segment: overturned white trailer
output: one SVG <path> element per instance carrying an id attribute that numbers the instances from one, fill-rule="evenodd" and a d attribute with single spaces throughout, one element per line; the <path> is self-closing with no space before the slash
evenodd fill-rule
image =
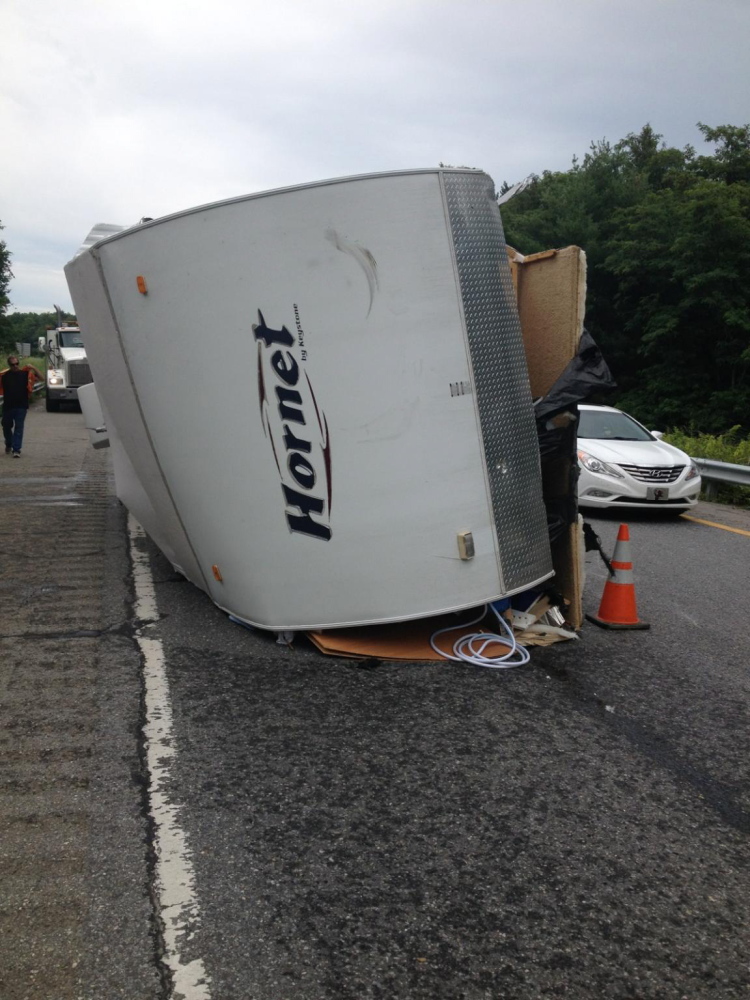
<path id="1" fill-rule="evenodd" d="M 65 270 L 112 445 L 118 494 L 171 562 L 219 606 L 246 622 L 270 629 L 307 629 L 404 620 L 474 606 L 527 589 L 553 575 L 528 374 L 505 241 L 491 178 L 479 171 L 433 169 L 347 178 L 232 199 L 144 223 L 88 245 Z"/>

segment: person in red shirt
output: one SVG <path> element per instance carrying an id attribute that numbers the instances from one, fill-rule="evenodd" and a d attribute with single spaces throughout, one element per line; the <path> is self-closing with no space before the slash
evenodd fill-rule
<path id="1" fill-rule="evenodd" d="M 20 369 L 18 356 L 10 355 L 7 360 L 9 368 L 0 375 L 0 383 L 2 387 L 3 403 L 2 426 L 5 443 L 5 454 L 12 453 L 14 458 L 20 458 L 25 420 L 29 405 L 29 398 L 34 381 L 43 377 L 34 366 L 28 365 Z"/>

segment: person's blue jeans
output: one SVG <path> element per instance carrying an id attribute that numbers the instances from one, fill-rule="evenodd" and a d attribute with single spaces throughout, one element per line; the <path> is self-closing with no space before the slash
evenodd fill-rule
<path id="1" fill-rule="evenodd" d="M 2 418 L 2 426 L 6 449 L 10 447 L 13 452 L 20 452 L 22 447 L 24 424 L 28 410 L 20 407 L 10 408 L 4 407 Z"/>

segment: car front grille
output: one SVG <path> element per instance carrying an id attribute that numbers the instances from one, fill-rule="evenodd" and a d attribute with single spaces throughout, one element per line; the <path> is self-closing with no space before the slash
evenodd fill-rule
<path id="1" fill-rule="evenodd" d="M 89 364 L 86 362 L 71 362 L 68 367 L 68 384 L 73 387 L 83 386 L 89 384 L 93 381 Z"/>
<path id="2" fill-rule="evenodd" d="M 671 483 L 676 481 L 684 470 L 685 466 L 651 467 L 644 467 L 633 465 L 626 465 L 618 463 L 622 469 L 634 478 L 640 481 L 651 483 Z"/>

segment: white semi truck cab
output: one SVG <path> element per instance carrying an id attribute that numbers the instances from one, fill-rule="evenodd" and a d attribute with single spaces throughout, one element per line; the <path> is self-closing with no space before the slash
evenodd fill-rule
<path id="1" fill-rule="evenodd" d="M 58 326 L 47 331 L 45 339 L 45 352 L 47 356 L 46 405 L 47 411 L 58 411 L 62 401 L 78 402 L 78 388 L 93 381 L 79 326 L 65 325 L 59 320 Z"/>

